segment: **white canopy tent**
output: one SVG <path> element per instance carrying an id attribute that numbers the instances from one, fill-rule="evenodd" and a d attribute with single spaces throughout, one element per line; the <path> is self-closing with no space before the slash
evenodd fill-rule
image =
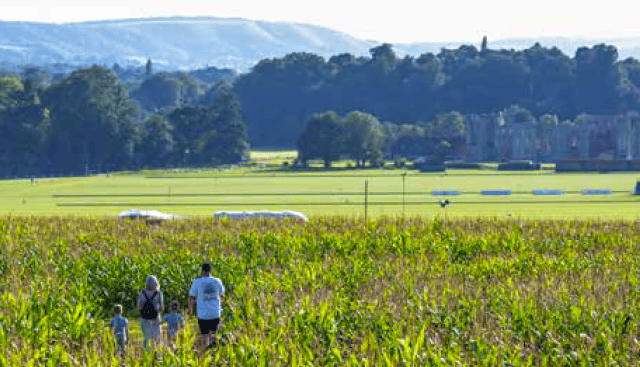
<path id="1" fill-rule="evenodd" d="M 127 211 L 122 212 L 117 216 L 122 219 L 126 218 L 133 219 L 161 220 L 165 220 L 176 219 L 174 215 L 163 213 L 153 210 L 146 210 L 130 209 Z"/>

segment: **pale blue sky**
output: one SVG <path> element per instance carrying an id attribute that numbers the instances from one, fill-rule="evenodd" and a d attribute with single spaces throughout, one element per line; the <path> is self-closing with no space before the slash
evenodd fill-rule
<path id="1" fill-rule="evenodd" d="M 583 36 L 591 38 L 602 38 L 640 36 L 640 2 L 629 0 L 589 1 L 543 0 L 522 2 L 515 0 L 442 0 L 438 1 L 412 0 L 377 1 L 331 0 L 316 1 L 288 0 L 119 0 L 93 1 L 102 5 L 89 5 L 92 1 L 64 0 L 19 0 L 7 4 L 5 0 L 0 13 L 0 20 L 52 22 L 56 23 L 95 20 L 168 16 L 193 16 L 236 17 L 258 20 L 298 22 L 324 26 L 347 33 L 360 38 L 395 43 L 430 41 L 477 41 L 485 34 L 491 39 L 514 37 L 565 36 Z"/>

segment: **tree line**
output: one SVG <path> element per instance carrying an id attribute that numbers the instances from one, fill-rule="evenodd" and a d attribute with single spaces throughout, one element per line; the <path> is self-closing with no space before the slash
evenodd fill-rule
<path id="1" fill-rule="evenodd" d="M 139 104 L 130 98 L 128 87 L 109 69 L 97 66 L 74 71 L 56 83 L 45 85 L 32 78 L 0 77 L 0 176 L 17 176 L 59 174 L 84 174 L 87 169 L 105 171 L 154 167 L 204 166 L 238 162 L 247 154 L 248 146 L 246 126 L 242 118 L 240 102 L 229 86 L 223 83 L 215 87 L 208 98 L 199 100 L 195 103 L 174 105 L 166 108 L 143 112 Z"/>
<path id="2" fill-rule="evenodd" d="M 491 50 L 484 41 L 480 49 L 469 45 L 453 49 L 442 49 L 438 54 L 398 57 L 389 43 L 372 48 L 369 57 L 358 57 L 348 54 L 335 55 L 328 59 L 309 53 L 292 53 L 281 58 L 261 60 L 249 73 L 236 76 L 233 72 L 211 68 L 188 72 L 154 72 L 151 61 L 140 70 L 95 66 L 70 72 L 51 73 L 36 67 L 25 67 L 20 75 L 1 77 L 0 85 L 0 176 L 84 173 L 87 168 L 101 171 L 150 167 L 204 166 L 238 162 L 245 156 L 250 142 L 254 146 L 300 147 L 302 162 L 320 158 L 329 163 L 339 157 L 350 158 L 362 164 L 366 161 L 378 161 L 381 156 L 410 156 L 447 157 L 464 147 L 465 114 L 510 111 L 519 115 L 550 116 L 552 121 L 579 120 L 579 114 L 613 114 L 640 109 L 640 62 L 634 59 L 619 61 L 616 47 L 604 45 L 579 48 L 573 58 L 554 48 L 546 48 L 537 44 L 526 50 Z"/>
<path id="3" fill-rule="evenodd" d="M 311 53 L 292 53 L 283 57 L 262 60 L 248 73 L 237 77 L 233 87 L 243 104 L 243 114 L 249 127 L 249 136 L 254 146 L 294 146 L 312 114 L 331 110 L 343 116 L 353 110 L 370 112 L 381 120 L 398 124 L 431 121 L 438 115 L 456 110 L 463 114 L 498 112 L 516 105 L 528 110 L 537 117 L 547 114 L 556 115 L 561 120 L 573 119 L 580 114 L 615 114 L 632 110 L 640 110 L 640 62 L 631 58 L 620 61 L 615 47 L 605 44 L 579 48 L 571 58 L 555 47 L 549 48 L 537 44 L 525 50 L 495 50 L 488 48 L 486 39 L 480 49 L 468 44 L 455 49 L 443 49 L 437 54 L 425 53 L 416 57 L 410 56 L 398 57 L 390 44 L 386 44 L 370 49 L 370 57 L 357 57 L 350 54 L 335 55 L 326 60 L 322 57 Z"/>
<path id="4" fill-rule="evenodd" d="M 298 156 L 298 163 L 307 167 L 310 160 L 323 160 L 325 167 L 331 167 L 332 162 L 344 159 L 354 160 L 357 167 L 363 167 L 368 163 L 379 166 L 385 158 L 400 160 L 404 158 L 414 158 L 421 157 L 442 163 L 447 157 L 464 148 L 466 128 L 465 116 L 458 112 L 452 112 L 439 115 L 427 123 L 405 124 L 381 123 L 374 115 L 360 111 L 353 111 L 341 118 L 334 110 L 311 115 L 305 129 L 297 140 Z"/>

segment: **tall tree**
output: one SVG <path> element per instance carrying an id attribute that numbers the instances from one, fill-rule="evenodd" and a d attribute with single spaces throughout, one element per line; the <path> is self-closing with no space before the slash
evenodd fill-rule
<path id="1" fill-rule="evenodd" d="M 173 75 L 169 73 L 159 73 L 151 76 L 143 81 L 138 88 L 131 91 L 131 98 L 137 100 L 148 111 L 152 112 L 166 108 L 175 108 L 181 106 L 181 82 Z"/>
<path id="2" fill-rule="evenodd" d="M 371 59 L 372 63 L 379 66 L 380 70 L 385 74 L 391 71 L 396 65 L 396 55 L 391 44 L 385 43 L 381 45 L 370 49 Z"/>
<path id="3" fill-rule="evenodd" d="M 583 47 L 578 49 L 575 56 L 576 62 L 576 103 L 577 111 L 595 114 L 614 114 L 619 112 L 618 96 L 619 98 L 618 89 L 622 82 L 620 70 L 616 64 L 618 53 L 616 47 L 600 44 L 591 48 Z"/>
<path id="4" fill-rule="evenodd" d="M 370 114 L 358 111 L 352 111 L 341 121 L 346 130 L 345 147 L 345 151 L 348 156 L 356 161 L 359 167 L 363 167 L 367 161 L 376 161 L 383 157 L 383 151 L 385 138 L 382 126 L 376 117 Z"/>
<path id="5" fill-rule="evenodd" d="M 134 132 L 132 121 L 135 109 L 129 99 L 128 90 L 110 70 L 102 67 L 95 66 L 76 71 L 57 85 L 52 86 L 43 95 L 43 104 L 51 110 L 51 122 L 48 139 L 48 156 L 55 167 L 68 172 L 84 172 L 85 165 L 98 165 L 105 169 L 122 169 L 128 166 L 133 156 Z"/>
<path id="6" fill-rule="evenodd" d="M 344 142 L 346 129 L 341 124 L 339 116 L 333 111 L 326 112 L 312 115 L 305 129 L 297 141 L 299 159 L 305 166 L 310 159 L 322 159 L 326 167 L 331 167 L 332 162 L 340 158 L 344 151 Z"/>
<path id="7" fill-rule="evenodd" d="M 6 176 L 12 176 L 16 175 L 23 176 L 36 174 L 40 172 L 44 163 L 41 153 L 49 121 L 48 111 L 41 106 L 33 104 L 27 104 L 0 111 L 0 174 Z"/>
<path id="8" fill-rule="evenodd" d="M 455 155 L 461 155 L 465 148 L 466 144 L 466 120 L 464 115 L 459 112 L 456 111 L 437 115 L 433 120 L 428 123 L 425 130 L 432 147 L 433 147 L 438 158 L 451 155 L 455 152 Z M 446 148 L 446 150 L 441 150 Z"/>
<path id="9" fill-rule="evenodd" d="M 243 114 L 247 119 L 251 133 L 249 135 L 253 144 L 259 146 L 293 146 L 304 128 L 309 116 L 314 113 L 326 110 L 324 100 L 332 97 L 321 94 L 321 89 L 332 66 L 328 65 L 322 57 L 311 53 L 291 53 L 282 58 L 261 60 L 253 69 L 251 73 L 240 76 L 234 84 L 234 91 L 242 101 L 247 101 L 243 106 Z"/>
<path id="10" fill-rule="evenodd" d="M 555 47 L 551 48 L 546 48 L 538 43 L 522 52 L 531 71 L 528 96 L 518 103 L 527 108 L 537 115 L 548 113 L 553 113 L 565 118 L 573 118 L 575 114 L 575 61 Z"/>
<path id="11" fill-rule="evenodd" d="M 219 160 L 226 163 L 236 163 L 247 157 L 249 146 L 247 127 L 242 114 L 242 107 L 239 99 L 228 84 L 223 83 L 218 86 L 218 93 L 214 99 L 211 107 L 216 114 L 218 122 L 216 127 L 217 131 L 215 138 L 210 143 L 217 147 L 218 151 L 217 155 Z"/>
<path id="12" fill-rule="evenodd" d="M 466 134 L 466 122 L 465 117 L 462 113 L 455 111 L 437 115 L 431 122 L 426 125 L 427 133 L 429 136 L 441 139 L 445 139 L 452 143 L 461 138 L 465 138 Z"/>
<path id="13" fill-rule="evenodd" d="M 404 158 L 416 158 L 429 155 L 430 149 L 426 134 L 425 127 L 420 124 L 403 124 L 399 125 L 391 124 L 385 124 L 386 145 L 386 153 L 391 159 Z"/>
<path id="14" fill-rule="evenodd" d="M 192 165 L 214 165 L 226 163 L 236 163 L 246 156 L 248 148 L 246 129 L 241 113 L 241 108 L 238 98 L 229 90 L 221 91 L 211 107 L 197 106 L 191 106 L 176 109 L 168 115 L 169 120 L 174 127 L 175 157 L 177 163 Z"/>
<path id="15" fill-rule="evenodd" d="M 141 125 L 140 140 L 138 146 L 138 154 L 142 165 L 158 166 L 162 166 L 171 162 L 174 148 L 173 131 L 173 127 L 167 118 L 164 114 L 156 114 L 151 116 Z"/>

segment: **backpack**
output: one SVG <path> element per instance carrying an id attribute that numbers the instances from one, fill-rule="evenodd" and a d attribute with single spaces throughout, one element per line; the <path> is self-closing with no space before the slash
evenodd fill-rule
<path id="1" fill-rule="evenodd" d="M 142 293 L 145 298 L 145 301 L 142 307 L 141 312 L 141 316 L 143 319 L 150 320 L 154 320 L 158 317 L 158 313 L 153 303 L 153 300 L 158 293 L 157 291 L 150 297 L 152 298 L 147 297 L 146 293 L 143 291 Z"/>

